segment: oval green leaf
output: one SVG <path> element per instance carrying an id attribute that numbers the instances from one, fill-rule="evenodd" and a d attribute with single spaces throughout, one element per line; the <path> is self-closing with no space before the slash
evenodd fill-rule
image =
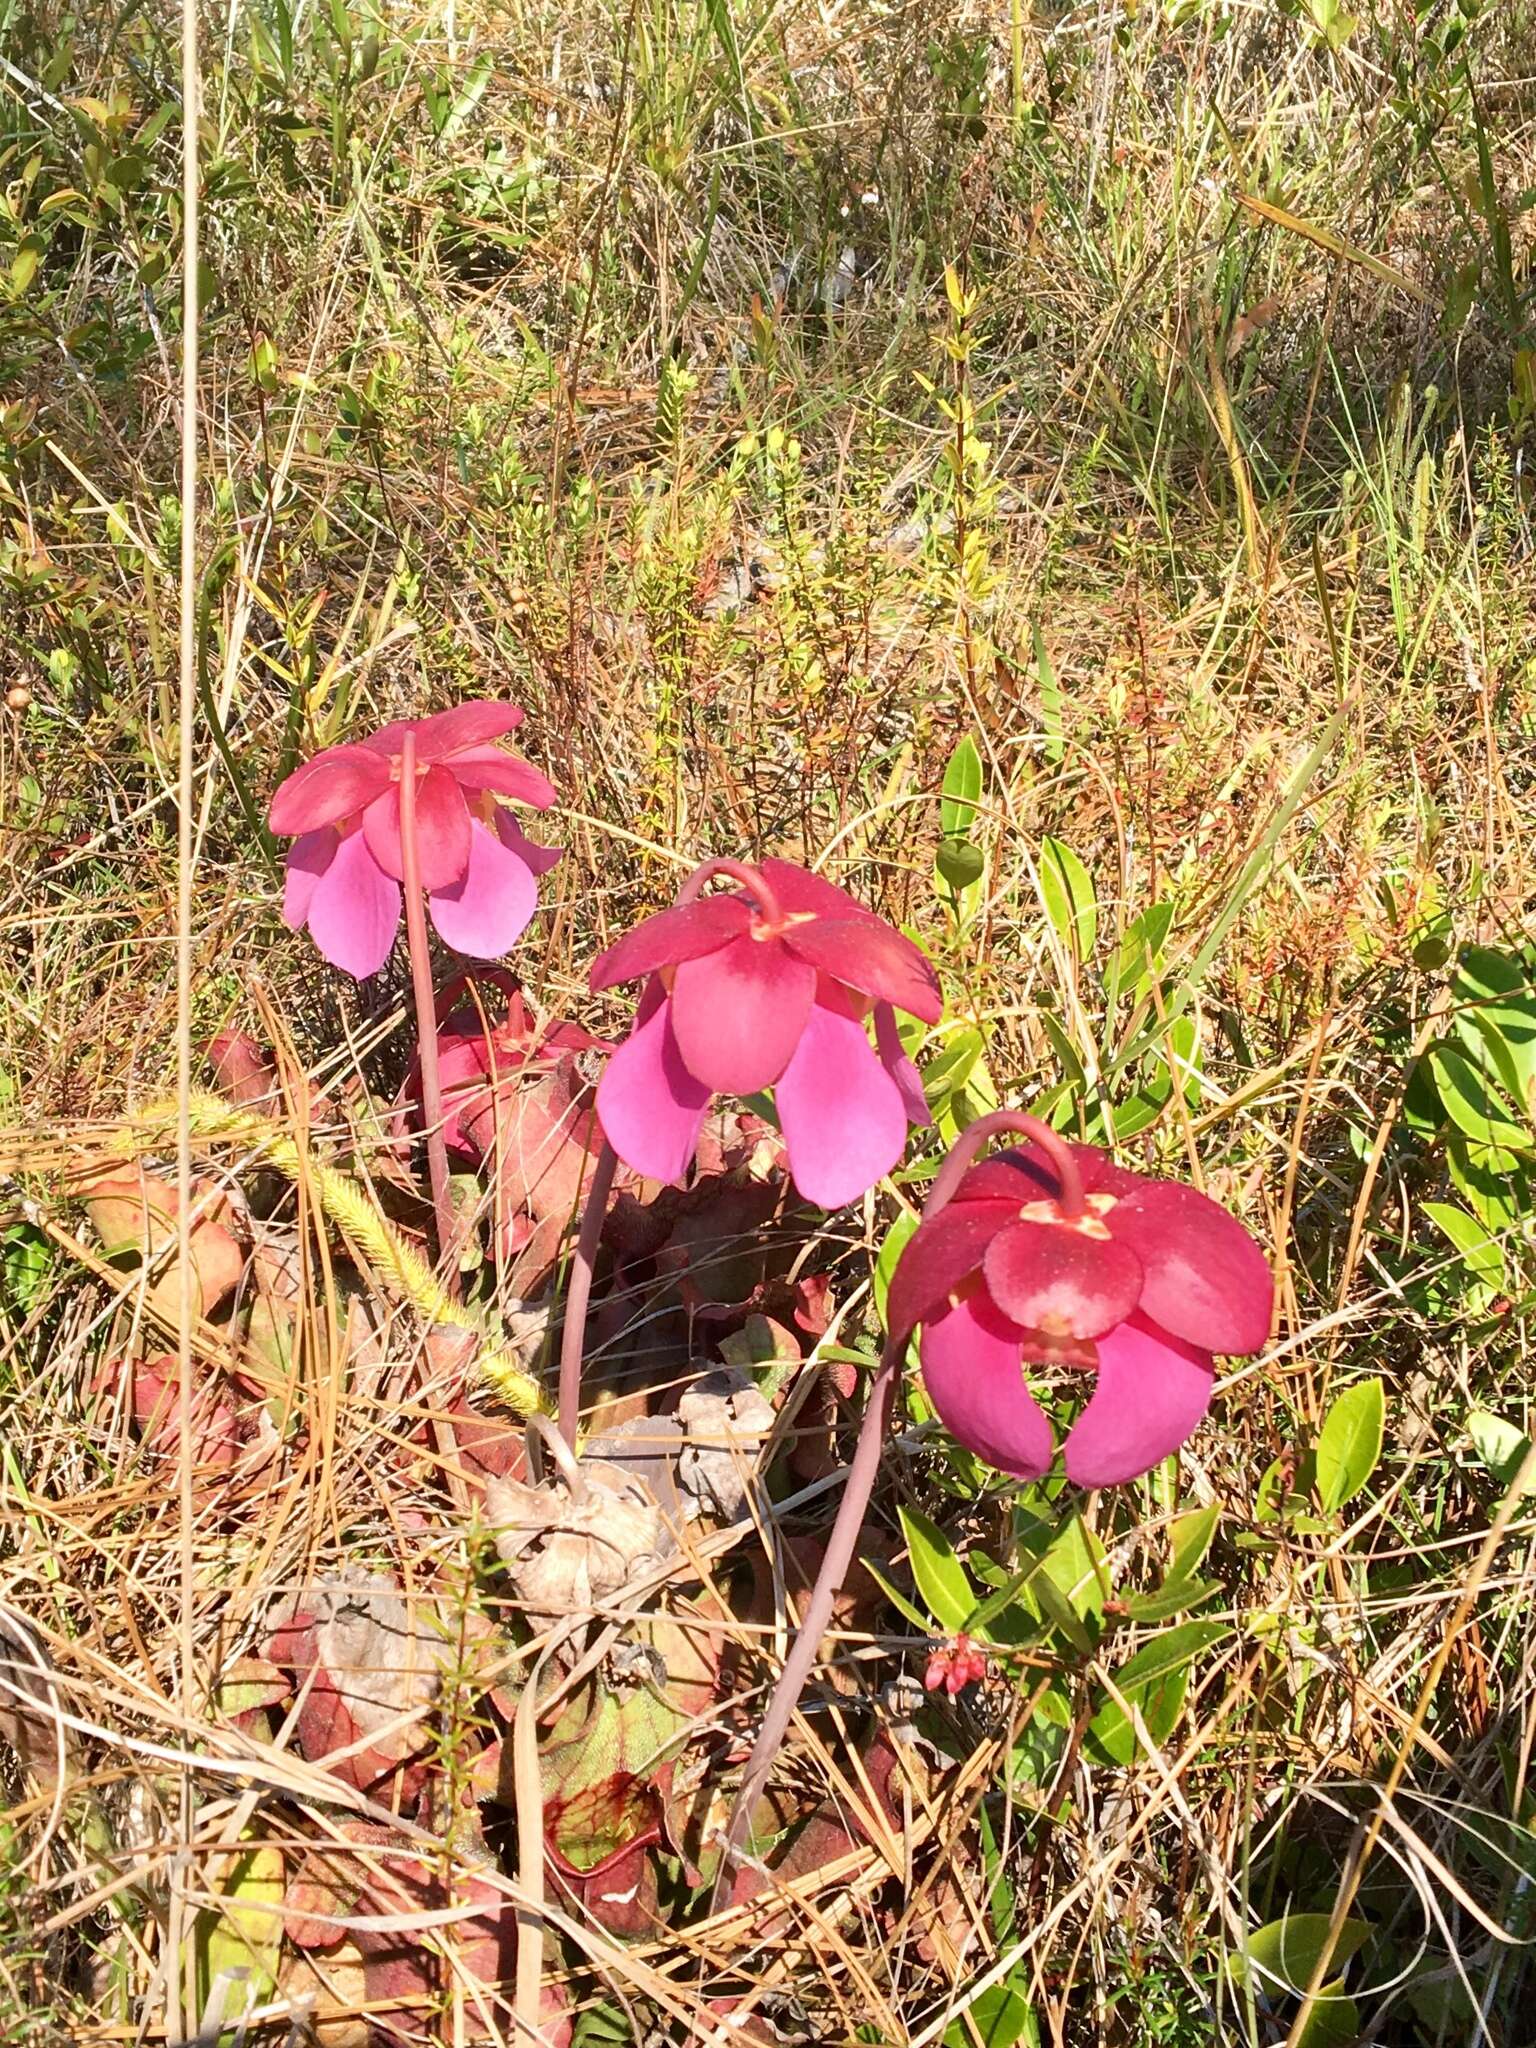
<path id="1" fill-rule="evenodd" d="M 1377 1465 L 1382 1447 L 1384 1427 L 1384 1389 L 1381 1380 L 1373 1377 L 1348 1387 L 1333 1404 L 1323 1422 L 1316 1450 L 1316 1483 L 1319 1496 L 1326 1510 L 1333 1513 L 1361 1491 Z"/>
<path id="2" fill-rule="evenodd" d="M 918 1511 L 904 1507 L 899 1512 L 916 1586 L 929 1611 L 947 1635 L 959 1634 L 978 1605 L 978 1595 L 951 1543 L 935 1525 Z"/>
<path id="3" fill-rule="evenodd" d="M 1284 1916 L 1250 1933 L 1233 1966 L 1251 1968 L 1265 1987 L 1303 1996 L 1326 1946 L 1331 1915 L 1320 1912 L 1296 1912 Z M 1353 1919 L 1343 1921 L 1332 1949 L 1330 1968 L 1340 1968 L 1358 1951 L 1370 1934 L 1369 1924 Z"/>
<path id="4" fill-rule="evenodd" d="M 950 758 L 943 778 L 940 812 L 941 836 L 947 840 L 963 840 L 968 836 L 983 786 L 983 771 L 981 757 L 973 737 L 967 733 L 959 742 Z"/>

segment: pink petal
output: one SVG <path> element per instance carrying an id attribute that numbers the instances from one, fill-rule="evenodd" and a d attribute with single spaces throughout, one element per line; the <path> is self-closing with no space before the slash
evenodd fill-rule
<path id="1" fill-rule="evenodd" d="M 921 1223 L 901 1254 L 887 1295 L 886 1322 L 893 1335 L 910 1330 L 930 1314 L 941 1311 L 951 1296 L 980 1268 L 988 1244 L 1015 1221 L 1017 1210 L 1011 1203 L 971 1202 L 956 1196 L 930 1220 Z"/>
<path id="2" fill-rule="evenodd" d="M 362 810 L 389 783 L 389 767 L 373 750 L 361 745 L 348 744 L 325 749 L 288 776 L 274 793 L 269 810 L 269 825 L 274 832 L 285 835 L 310 831 L 353 815 Z"/>
<path id="3" fill-rule="evenodd" d="M 669 1002 L 660 981 L 654 978 L 647 986 L 629 1037 L 608 1060 L 596 1092 L 597 1111 L 606 1137 L 622 1161 L 645 1178 L 674 1183 L 683 1178 L 693 1158 L 711 1092 L 685 1068 L 673 1037 Z"/>
<path id="4" fill-rule="evenodd" d="M 524 834 L 513 815 L 498 805 L 495 816 L 495 829 L 503 844 L 518 855 L 536 877 L 541 877 L 556 865 L 566 849 L 562 847 L 550 847 L 534 841 Z"/>
<path id="5" fill-rule="evenodd" d="M 874 1011 L 877 1049 L 880 1059 L 900 1091 L 909 1124 L 921 1127 L 928 1125 L 932 1120 L 920 1074 L 915 1064 L 903 1048 L 892 1006 L 887 1003 L 877 1003 Z"/>
<path id="6" fill-rule="evenodd" d="M 474 958 L 493 959 L 510 949 L 528 925 L 537 907 L 537 887 L 533 871 L 518 853 L 477 822 L 470 821 L 468 857 L 460 878 L 446 887 L 429 891 L 429 908 L 433 924 L 447 945 Z"/>
<path id="7" fill-rule="evenodd" d="M 309 901 L 307 929 L 318 950 L 329 961 L 360 981 L 378 971 L 389 954 L 399 921 L 401 905 L 399 885 L 379 868 L 361 830 L 343 837 L 326 871 L 319 877 Z"/>
<path id="8" fill-rule="evenodd" d="M 457 752 L 445 765 L 462 788 L 474 790 L 490 790 L 540 810 L 547 809 L 555 802 L 557 793 L 553 785 L 542 773 L 520 758 L 496 746 Z"/>
<path id="9" fill-rule="evenodd" d="M 590 986 L 595 993 L 719 949 L 748 929 L 752 920 L 745 899 L 735 895 L 716 895 L 662 911 L 642 922 L 599 956 L 590 969 Z"/>
<path id="10" fill-rule="evenodd" d="M 1078 1486 L 1100 1487 L 1127 1482 L 1152 1468 L 1191 1435 L 1209 1406 L 1214 1381 L 1209 1354 L 1172 1336 L 1139 1314 L 1098 1341 L 1099 1376 L 1094 1392 L 1066 1439 L 1065 1456 L 1066 1475 Z"/>
<path id="11" fill-rule="evenodd" d="M 868 910 L 846 891 L 803 866 L 774 857 L 769 857 L 755 863 L 776 894 L 783 909 L 789 912 L 807 912 L 824 919 L 874 918 L 876 914 Z"/>
<path id="12" fill-rule="evenodd" d="M 399 757 L 402 750 L 404 737 L 407 732 L 418 732 L 424 720 L 406 719 L 390 722 L 362 741 L 362 745 L 393 760 Z"/>
<path id="13" fill-rule="evenodd" d="M 462 792 L 447 769 L 434 767 L 416 779 L 416 833 L 422 885 L 428 892 L 449 886 L 463 877 L 469 856 L 469 813 Z M 364 811 L 363 828 L 376 861 L 385 872 L 403 880 L 399 786 L 391 785 Z"/>
<path id="14" fill-rule="evenodd" d="M 818 919 L 785 930 L 784 941 L 798 956 L 842 983 L 888 1002 L 929 1023 L 937 1023 L 943 1012 L 943 1001 L 934 967 L 914 944 L 885 922 L 867 915 L 836 920 Z"/>
<path id="15" fill-rule="evenodd" d="M 812 1003 L 795 1051 L 775 1086 L 775 1103 L 788 1154 L 791 1176 L 802 1197 L 830 1211 L 839 1208 L 861 1196 L 900 1160 L 907 1136 L 907 1117 L 899 1087 L 879 1061 L 860 1021 L 818 999 Z"/>
<path id="16" fill-rule="evenodd" d="M 1191 1187 L 1169 1181 L 1142 1181 L 1110 1210 L 1104 1220 L 1117 1240 L 1129 1245 L 1140 1257 L 1146 1273 L 1140 1304 L 1142 1311 L 1165 1329 L 1214 1353 L 1243 1356 L 1261 1350 L 1269 1338 L 1274 1284 L 1261 1250 L 1243 1226 L 1218 1204 Z"/>
<path id="17" fill-rule="evenodd" d="M 304 927 L 317 883 L 331 862 L 338 842 L 338 835 L 333 827 L 324 827 L 300 835 L 289 849 L 285 862 L 285 879 L 282 917 L 289 928 L 296 931 Z"/>
<path id="18" fill-rule="evenodd" d="M 1028 1391 L 1021 1359 L 1022 1332 L 1006 1319 L 982 1290 L 924 1325 L 919 1352 L 924 1386 L 942 1422 L 956 1440 L 996 1468 L 1029 1481 L 1040 1477 L 1050 1468 L 1053 1452 L 1052 1425 Z"/>
<path id="19" fill-rule="evenodd" d="M 523 721 L 525 715 L 520 708 L 504 701 L 475 701 L 456 706 L 418 721 L 416 725 L 418 760 L 424 763 L 444 760 L 463 751 L 479 748 L 515 730 Z"/>
<path id="20" fill-rule="evenodd" d="M 983 1260 L 987 1289 L 1004 1313 L 1026 1329 L 1085 1339 L 1097 1338 L 1120 1324 L 1135 1308 L 1143 1286 L 1142 1263 L 1128 1247 L 1111 1238 L 1094 1237 L 1066 1223 L 1027 1220 L 1015 1222 L 990 1242 Z"/>
<path id="21" fill-rule="evenodd" d="M 797 1044 L 811 1006 L 816 980 L 814 969 L 791 956 L 779 942 L 744 934 L 718 949 L 677 966 L 672 988 L 672 1021 L 678 1049 L 688 1070 L 713 1091 L 745 1095 L 772 1084 L 785 1068 Z"/>

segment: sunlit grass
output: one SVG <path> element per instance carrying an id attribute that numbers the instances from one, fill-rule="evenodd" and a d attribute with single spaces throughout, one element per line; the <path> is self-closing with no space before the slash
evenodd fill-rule
<path id="1" fill-rule="evenodd" d="M 263 1455 L 201 1490 L 191 1532 L 109 1366 L 146 1324 L 133 1279 L 103 1265 L 70 1187 L 81 1161 L 137 1148 L 174 1075 L 178 109 L 166 22 L 29 12 L 6 26 L 0 226 L 0 818 L 4 1161 L 0 1627 L 18 1656 L 0 1706 L 11 1814 L 0 1850 L 0 2014 L 19 2041 L 157 2038 L 172 1887 L 195 1927 L 241 1842 L 287 1846 L 346 1817 L 325 1774 L 240 1723 L 220 1683 L 265 1640 L 270 1601 L 351 1563 L 436 1589 L 520 1667 L 468 1530 L 430 1307 L 380 1274 L 345 1221 L 329 1240 L 309 1150 L 416 1244 L 427 1227 L 388 1122 L 410 1056 L 403 967 L 356 991 L 280 925 L 265 801 L 300 754 L 387 718 L 485 694 L 525 703 L 527 750 L 561 787 L 567 851 L 514 965 L 539 1006 L 617 1031 L 624 1006 L 586 993 L 590 957 L 711 851 L 823 856 L 940 963 L 950 1008 L 918 1045 L 943 1136 L 1001 1100 L 1217 1193 L 1273 1251 L 1280 1303 L 1270 1350 L 1232 1371 L 1179 1467 L 1088 1503 L 1048 1645 L 929 1723 L 956 1757 L 919 1786 L 894 1879 L 878 1830 L 753 1941 L 677 1910 L 662 1936 L 625 1950 L 571 1912 L 546 1962 L 582 2011 L 577 2040 L 703 2038 L 705 2000 L 756 1983 L 788 2039 L 1063 2043 L 1284 2041 L 1304 1986 L 1233 1960 L 1286 1913 L 1329 1913 L 1371 1819 L 1386 1814 L 1351 1914 L 1370 1931 L 1346 1970 L 1356 2032 L 1384 2043 L 1519 2042 L 1529 1995 L 1529 1517 L 1472 1574 L 1528 1429 L 1533 1127 L 1527 1040 L 1457 958 L 1492 950 L 1529 993 L 1536 651 L 1530 631 L 1529 26 L 1515 7 L 1383 18 L 1201 4 L 1023 22 L 1015 71 L 1010 10 L 642 5 L 410 17 L 254 8 L 205 24 L 204 378 L 194 1036 L 237 1022 L 276 1049 L 297 1170 L 263 1178 L 239 1133 L 201 1145 L 199 1166 L 301 1228 L 305 1288 Z M 940 1439 L 913 1391 L 871 1524 L 870 1555 L 919 1620 L 864 1588 L 786 1767 L 797 1789 L 867 1813 L 863 1738 L 909 1711 L 888 1687 L 922 1670 L 924 1607 L 897 1509 L 925 1515 L 980 1587 L 1033 1552 L 1037 1513 Z M 770 1681 L 804 1558 L 748 1528 L 710 1539 L 762 1596 L 711 1609 L 747 1690 Z M 1183 1699 L 1139 1699 L 1156 1739 L 1105 1744 L 1102 1682 L 1167 1630 L 1200 1624 Z M 875 1329 L 862 1285 L 907 1187 L 839 1219 L 822 1248 L 855 1350 Z M 1315 1453 L 1342 1396 L 1380 1381 L 1382 1452 L 1359 1490 L 1331 1499 Z M 978 866 L 935 876 L 946 771 L 969 739 L 980 775 L 959 828 Z M 189 1725 L 176 1706 L 181 1544 L 194 1544 L 202 1703 Z M 480 1667 L 470 1649 L 432 1734 L 444 1757 L 474 1749 Z M 1176 1604 L 1179 1518 L 1210 1511 L 1200 1602 Z M 450 1978 L 440 2039 L 496 2038 Z M 246 2038 L 290 2036 L 290 1979 Z M 783 1517 L 790 1539 L 825 1528 L 825 1489 Z M 186 1758 L 198 1789 L 189 1849 L 174 1788 Z M 328 2042 L 362 1993 L 339 1963 Z"/>

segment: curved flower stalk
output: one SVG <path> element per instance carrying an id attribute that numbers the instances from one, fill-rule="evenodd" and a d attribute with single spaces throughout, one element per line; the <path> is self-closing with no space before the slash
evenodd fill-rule
<path id="1" fill-rule="evenodd" d="M 904 1249 L 887 1293 L 887 1335 L 821 1568 L 749 1760 L 728 1823 L 711 1909 L 726 1903 L 741 1842 L 797 1705 L 857 1545 L 876 1475 L 899 1367 L 914 1329 L 923 1326 L 921 1360 L 927 1389 L 956 1438 L 1002 1469 L 1038 1477 L 1051 1463 L 1051 1427 L 1023 1384 L 1025 1358 L 1098 1365 L 1099 1385 L 1067 1441 L 1068 1476 L 1084 1486 L 1118 1483 L 1144 1472 L 1189 1436 L 1210 1401 L 1213 1350 L 1240 1355 L 1260 1349 L 1268 1335 L 1274 1287 L 1260 1249 L 1237 1221 L 1194 1189 L 1125 1172 L 1093 1148 L 1073 1146 L 1035 1116 L 1004 1111 L 981 1118 L 963 1133 L 932 1185 L 918 1229 Z M 981 1147 L 1004 1131 L 1026 1136 L 1032 1147 L 972 1165 Z"/>
<path id="2" fill-rule="evenodd" d="M 293 930 L 306 929 L 325 958 L 358 980 L 376 973 L 388 956 L 399 925 L 407 857 L 404 810 L 413 800 L 416 854 L 433 924 L 447 944 L 470 957 L 492 959 L 510 949 L 537 908 L 537 881 L 562 852 L 528 840 L 498 795 L 543 810 L 555 801 L 555 789 L 540 772 L 496 743 L 523 723 L 524 713 L 511 703 L 471 702 L 419 720 L 394 722 L 364 741 L 325 748 L 287 777 L 272 797 L 268 823 L 279 835 L 298 835 L 287 856 L 283 917 Z"/>
<path id="3" fill-rule="evenodd" d="M 537 879 L 561 853 L 528 840 L 496 797 L 505 796 L 543 809 L 556 794 L 544 775 L 496 743 L 522 723 L 523 712 L 511 704 L 490 701 L 465 704 L 427 718 L 391 723 L 369 739 L 324 749 L 286 778 L 273 797 L 268 819 L 274 832 L 298 835 L 287 857 L 283 917 L 292 929 L 306 929 L 326 959 L 359 980 L 378 971 L 391 950 L 404 907 L 417 1028 L 429 1165 L 440 1255 L 451 1265 L 456 1235 L 442 1122 L 430 957 L 423 898 L 440 937 L 472 957 L 493 959 L 515 944 L 537 908 Z"/>
<path id="4" fill-rule="evenodd" d="M 944 1007 L 935 969 L 916 945 L 837 886 L 793 863 L 770 857 L 754 864 L 719 858 L 703 862 L 686 880 L 673 907 L 647 919 L 599 957 L 589 975 L 594 992 L 643 978 L 644 988 L 630 1034 L 605 1067 L 596 1095 L 604 1142 L 581 1223 L 566 1304 L 561 1360 L 559 1418 L 565 1440 L 575 1442 L 586 1305 L 609 1189 L 619 1161 L 647 1179 L 678 1181 L 693 1158 L 710 1100 L 716 1092 L 744 1096 L 772 1086 L 792 1179 L 801 1196 L 831 1210 L 858 1199 L 901 1159 L 909 1126 L 930 1121 L 920 1076 L 900 1045 L 895 1010 L 937 1023 Z M 699 892 L 716 876 L 736 881 L 738 889 L 706 897 Z"/>

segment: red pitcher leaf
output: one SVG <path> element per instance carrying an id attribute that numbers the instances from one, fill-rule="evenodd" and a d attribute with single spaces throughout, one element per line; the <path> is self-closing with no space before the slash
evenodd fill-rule
<path id="1" fill-rule="evenodd" d="M 184 1429 L 177 1357 L 164 1352 L 144 1361 L 133 1373 L 132 1406 L 135 1425 L 142 1442 L 159 1458 L 175 1459 Z M 191 1408 L 191 1459 L 194 1467 L 223 1472 L 233 1465 L 250 1433 L 248 1421 L 216 1380 L 201 1376 L 193 1390 Z"/>
<path id="2" fill-rule="evenodd" d="M 775 1857 L 771 1866 L 773 1876 L 783 1883 L 810 1875 L 848 1856 L 863 1846 L 863 1832 L 857 1832 L 829 1805 L 822 1805 L 793 1833 L 787 1845 Z M 753 1897 L 763 1888 L 760 1883 L 735 1892 L 737 1897 Z M 743 1876 L 757 1875 L 744 1871 Z"/>
<path id="3" fill-rule="evenodd" d="M 829 1869 L 865 1846 L 863 1834 L 856 1834 L 830 1804 L 824 1804 L 792 1831 L 786 1843 L 774 1852 L 766 1868 L 761 1860 L 743 1863 L 736 1875 L 730 1894 L 731 1906 L 740 1906 L 776 1893 L 781 1887 L 811 1878 L 824 1869 Z M 790 1925 L 792 1908 L 754 1923 L 754 1940 L 772 1941 Z M 801 1883 L 801 1897 L 810 1897 L 812 1888 Z"/>
<path id="4" fill-rule="evenodd" d="M 830 1326 L 834 1307 L 831 1276 L 823 1272 L 803 1276 L 796 1281 L 793 1318 L 796 1325 L 814 1338 L 823 1335 Z M 852 1391 L 851 1382 L 847 1392 Z"/>
<path id="5" fill-rule="evenodd" d="M 544 1814 L 547 1847 L 553 1863 L 568 1877 L 584 1877 L 605 1869 L 616 1859 L 659 1838 L 659 1802 L 655 1787 L 630 1773 L 618 1772 L 581 1787 L 567 1797 L 546 1798 Z"/>
<path id="6" fill-rule="evenodd" d="M 648 1661 L 652 1668 L 621 1684 L 600 1673 L 568 1697 L 540 1741 L 540 1772 L 547 1804 L 566 1807 L 597 1787 L 654 1780 L 691 1727 L 691 1717 L 674 1704 L 661 1689 L 667 1670 L 659 1655 Z"/>
<path id="7" fill-rule="evenodd" d="M 514 985 L 508 991 L 505 1017 L 496 1025 L 473 1004 L 452 1009 L 438 1033 L 439 1066 L 444 1100 L 444 1138 L 451 1152 L 488 1168 L 495 1182 L 498 1258 L 517 1263 L 511 1279 L 520 1291 L 532 1292 L 547 1275 L 590 1180 L 601 1140 L 595 1119 L 593 1055 L 607 1049 L 604 1043 L 573 1023 L 557 1019 L 538 1025 Z M 412 1067 L 405 1090 L 413 1124 L 419 1125 L 419 1062 Z"/>
<path id="8" fill-rule="evenodd" d="M 525 1428 L 521 1420 L 491 1411 L 483 1412 L 474 1408 L 462 1395 L 450 1405 L 445 1418 L 451 1426 L 461 1468 L 472 1485 L 481 1484 L 488 1478 L 525 1478 L 527 1469 Z"/>
<path id="9" fill-rule="evenodd" d="M 697 1184 L 681 1201 L 673 1230 L 657 1256 L 657 1274 L 670 1276 L 682 1302 L 695 1315 L 714 1322 L 737 1323 L 766 1304 L 768 1284 L 786 1272 L 796 1253 L 791 1241 L 770 1231 L 768 1227 L 782 1201 L 782 1187 L 773 1184 L 717 1182 Z"/>
<path id="10" fill-rule="evenodd" d="M 632 1781 L 612 1781 L 619 1789 L 593 1788 L 573 1803 L 546 1805 L 546 1850 L 555 1887 L 565 1890 L 586 1916 L 610 1933 L 626 1939 L 656 1933 L 659 1921 L 658 1875 L 651 1849 L 659 1837 L 655 1792 Z M 587 1860 L 602 1841 L 618 1836 L 617 1845 L 593 1862 Z"/>
<path id="11" fill-rule="evenodd" d="M 98 1176 L 78 1190 L 108 1259 L 131 1267 L 154 1261 L 154 1274 L 146 1289 L 147 1302 L 160 1318 L 174 1321 L 180 1312 L 181 1282 L 174 1248 L 178 1202 L 175 1188 L 142 1167 Z M 205 1318 L 234 1291 L 244 1267 L 244 1253 L 228 1226 L 234 1215 L 224 1194 L 205 1181 L 194 1181 L 190 1249 L 194 1271 L 193 1312 Z"/>
<path id="12" fill-rule="evenodd" d="M 217 1091 L 239 1107 L 270 1108 L 276 1104 L 279 1093 L 278 1075 L 270 1053 L 249 1034 L 241 1030 L 230 1028 L 218 1033 L 208 1046 L 207 1057 Z"/>
<path id="13" fill-rule="evenodd" d="M 526 1076 L 520 1086 L 498 1088 L 494 1101 L 478 1115 L 466 1119 L 465 1130 L 482 1158 L 494 1162 L 499 1195 L 509 1212 L 525 1212 L 537 1220 L 553 1216 L 567 1222 L 575 1212 L 590 1179 L 600 1142 L 592 1088 L 582 1077 L 576 1059 L 567 1054 L 546 1070 Z"/>
<path id="14" fill-rule="evenodd" d="M 436 1698 L 446 1649 L 443 1638 L 430 1627 L 419 1604 L 408 1601 L 387 1576 L 356 1572 L 311 1588 L 295 1600 L 289 1618 L 279 1624 L 265 1648 L 270 1661 L 293 1671 L 304 1695 L 295 1726 L 298 1747 L 307 1760 L 323 1765 L 358 1790 L 371 1790 L 398 1770 L 401 1798 L 414 1803 L 426 1778 L 427 1762 L 418 1755 L 432 1743 L 426 1716 Z"/>
<path id="15" fill-rule="evenodd" d="M 293 1688 L 289 1676 L 265 1658 L 248 1655 L 234 1659 L 222 1672 L 212 1689 L 211 1706 L 236 1726 L 248 1731 L 263 1728 L 267 1710 L 285 1703 L 292 1695 Z"/>
<path id="16" fill-rule="evenodd" d="M 459 1867 L 446 1881 L 440 1861 L 401 1851 L 389 1830 L 364 1823 L 343 1822 L 344 1842 L 309 1843 L 296 1856 L 287 1887 L 285 1925 L 291 1942 L 312 1951 L 354 1949 L 361 1955 L 373 2043 L 415 2047 L 457 1983 L 477 2036 L 500 2024 L 510 2032 L 508 2007 L 516 1970 L 516 1911 L 509 1897 L 490 1875 Z M 569 2042 L 568 2000 L 556 1986 L 545 1984 L 542 1996 L 545 2035 L 554 2048 Z M 473 1908 L 466 1916 L 432 1930 L 430 1947 L 412 1924 L 451 1906 Z M 398 1920 L 398 1929 L 347 1926 L 351 1920 Z"/>

